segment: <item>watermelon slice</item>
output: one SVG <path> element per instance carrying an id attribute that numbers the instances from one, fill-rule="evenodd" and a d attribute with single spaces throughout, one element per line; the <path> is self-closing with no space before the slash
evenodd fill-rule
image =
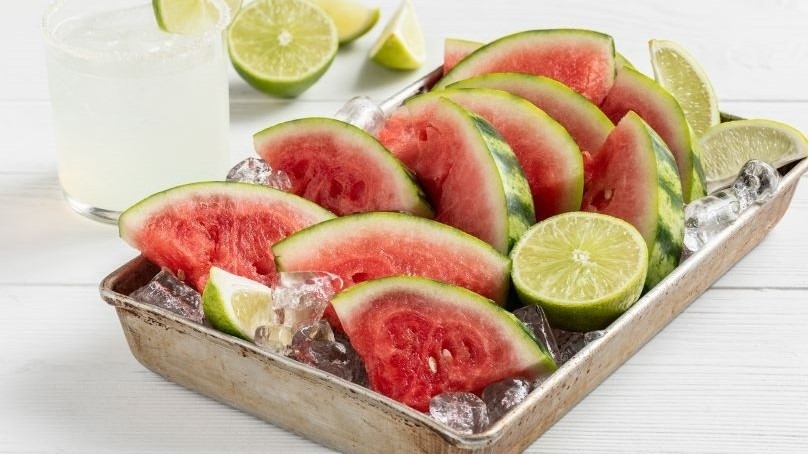
<path id="1" fill-rule="evenodd" d="M 535 222 L 535 213 L 529 187 L 521 167 L 512 150 L 493 127 L 483 119 L 446 98 L 422 95 L 410 99 L 390 116 L 379 136 L 382 143 L 411 170 L 415 173 L 435 211 L 435 219 L 471 234 L 491 244 L 500 252 L 507 252 L 526 229 Z"/>
<path id="2" fill-rule="evenodd" d="M 434 214 L 425 199 L 421 190 L 401 163 L 385 149 L 377 139 L 358 127 L 335 119 L 314 117 L 292 120 L 269 127 L 255 134 L 253 139 L 256 151 L 269 165 L 288 174 L 292 183 L 291 192 L 314 202 L 339 215 L 370 211 L 404 211 L 420 216 L 430 217 Z"/>
<path id="3" fill-rule="evenodd" d="M 500 38 L 478 49 L 461 61 L 436 84 L 435 89 L 444 88 L 454 82 L 478 75 L 503 72 L 514 72 L 548 76 L 565 84 L 597 105 L 605 98 L 613 83 L 615 74 L 615 55 L 613 39 L 608 35 L 590 30 L 572 29 L 547 29 L 520 32 Z"/>
<path id="4" fill-rule="evenodd" d="M 444 42 L 444 52 L 443 71 L 444 75 L 456 65 L 461 60 L 485 44 L 479 42 L 453 38 L 446 38 Z"/>
<path id="5" fill-rule="evenodd" d="M 614 125 L 599 107 L 565 85 L 549 77 L 520 73 L 494 73 L 469 78 L 451 84 L 448 88 L 485 88 L 503 90 L 524 98 L 548 114 L 565 128 L 575 141 L 581 150 L 593 153 L 600 149 Z"/>
<path id="6" fill-rule="evenodd" d="M 446 89 L 432 92 L 421 96 L 438 96 L 447 98 L 476 113 L 489 122 L 503 137 L 513 150 L 525 174 L 531 193 L 537 221 L 560 213 L 579 210 L 583 188 L 583 163 L 580 150 L 566 129 L 544 112 L 524 99 L 499 90 L 469 88 L 465 89 Z"/>
<path id="7" fill-rule="evenodd" d="M 587 162 L 587 177 L 581 210 L 613 215 L 630 223 L 641 233 L 647 244 L 649 253 L 649 265 L 644 288 L 650 289 L 678 265 L 682 249 L 684 233 L 684 207 L 678 171 L 673 156 L 659 136 L 635 112 L 628 112 L 617 125 L 608 138 L 602 149 Z"/>
<path id="8" fill-rule="evenodd" d="M 431 397 L 444 392 L 458 391 L 480 393 L 488 384 L 511 377 L 519 377 L 531 380 L 555 370 L 556 365 L 515 316 L 478 295 L 461 288 L 427 279 L 401 276 L 364 282 L 337 295 L 332 302 L 351 342 L 365 364 L 371 389 L 420 411 L 427 411 Z"/>
<path id="9" fill-rule="evenodd" d="M 304 229 L 276 243 L 272 248 L 279 271 L 325 271 L 341 276 L 345 288 L 371 279 L 401 274 L 426 277 L 458 285 L 478 293 L 501 305 L 505 304 L 509 289 L 510 260 L 486 243 L 459 230 L 432 220 L 399 213 L 374 212 L 357 214 L 336 218 Z"/>
<path id="10" fill-rule="evenodd" d="M 278 277 L 270 247 L 277 241 L 300 229 L 335 217 L 332 213 L 311 202 L 294 195 L 256 184 L 228 182 L 202 182 L 180 186 L 152 195 L 126 210 L 119 219 L 119 234 L 128 243 L 157 265 L 168 268 L 201 292 L 204 288 L 211 266 L 215 265 L 232 273 L 269 285 L 274 284 Z"/>
<path id="11" fill-rule="evenodd" d="M 626 66 L 619 68 L 612 88 L 600 107 L 611 120 L 616 123 L 629 111 L 634 111 L 658 133 L 673 154 L 678 167 L 685 203 L 706 195 L 704 174 L 699 160 L 691 144 L 690 129 L 681 107 L 673 96 L 651 78 Z"/>

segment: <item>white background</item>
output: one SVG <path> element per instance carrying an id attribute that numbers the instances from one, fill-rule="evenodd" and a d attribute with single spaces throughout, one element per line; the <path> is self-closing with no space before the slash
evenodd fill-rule
<path id="1" fill-rule="evenodd" d="M 0 453 L 89 452 L 328 452 L 325 448 L 167 382 L 140 366 L 129 353 L 113 309 L 101 302 L 96 286 L 104 276 L 136 254 L 117 237 L 116 228 L 91 222 L 68 210 L 57 186 L 43 48 L 38 21 L 47 1 L 4 1 L 0 21 L 0 351 Z M 808 186 L 803 181 L 786 216 L 765 241 L 533 445 L 527 452 L 705 452 L 808 452 L 808 238 Z M 367 63 L 366 54 L 381 25 L 350 47 L 341 50 L 331 69 L 316 86 L 294 101 L 276 100 L 255 92 L 231 73 L 232 162 L 253 154 L 250 135 L 266 126 L 295 117 L 333 114 L 346 99 L 361 93 L 381 99 L 440 64 L 444 37 L 485 41 L 526 28 L 585 27 L 613 34 L 618 49 L 641 70 L 649 72 L 647 41 L 652 38 L 674 39 L 691 51 L 702 63 L 715 85 L 723 110 L 742 116 L 778 119 L 808 132 L 808 2 L 783 0 L 710 1 L 704 0 L 603 2 L 598 0 L 448 1 L 413 1 L 428 43 L 428 59 L 422 70 L 398 73 Z M 382 23 L 390 17 L 397 1 L 361 0 L 382 6 Z"/>

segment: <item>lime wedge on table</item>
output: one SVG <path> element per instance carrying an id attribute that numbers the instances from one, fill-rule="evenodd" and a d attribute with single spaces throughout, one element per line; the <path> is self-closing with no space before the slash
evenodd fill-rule
<path id="1" fill-rule="evenodd" d="M 219 19 L 219 12 L 212 0 L 152 0 L 153 8 L 158 25 L 162 30 L 174 33 L 187 34 L 199 33 L 215 25 Z M 223 0 L 228 8 L 231 19 L 241 6 L 243 0 Z"/>
<path id="2" fill-rule="evenodd" d="M 753 159 L 763 160 L 776 168 L 808 156 L 808 140 L 801 132 L 790 126 L 776 121 L 754 119 L 756 120 L 739 120 L 722 123 L 710 129 L 696 144 L 700 151 L 707 185 L 710 191 L 730 184 L 747 161 Z"/>
<path id="3" fill-rule="evenodd" d="M 394 15 L 387 24 L 368 54 L 372 60 L 383 66 L 393 69 L 407 70 L 419 68 L 425 61 L 425 47 L 423 34 L 413 8 L 409 0 L 404 0 Z"/>
<path id="4" fill-rule="evenodd" d="M 378 21 L 380 14 L 380 9 L 377 7 L 369 7 L 355 0 L 307 0 L 321 8 L 334 21 L 337 31 L 340 44 L 347 44 L 366 34 Z"/>
<path id="5" fill-rule="evenodd" d="M 237 72 L 249 83 L 257 89 L 268 94 L 285 97 L 296 97 L 316 82 L 327 70 L 336 54 L 338 46 L 337 32 L 334 23 L 320 8 L 302 0 L 262 0 L 246 4 L 236 16 L 228 29 L 228 47 L 232 62 Z"/>
<path id="6" fill-rule="evenodd" d="M 717 98 L 713 88 L 705 72 L 695 58 L 677 43 L 665 40 L 651 40 L 649 44 L 651 55 L 651 61 L 656 81 L 672 95 L 679 103 L 696 138 L 700 137 L 711 127 L 719 123 L 720 117 Z"/>
<path id="7" fill-rule="evenodd" d="M 256 328 L 263 325 L 268 325 L 272 320 L 272 292 L 270 288 L 258 282 L 239 276 L 235 275 L 217 267 L 212 267 L 210 271 L 210 277 L 205 286 L 202 296 L 203 311 L 207 319 L 216 329 L 252 342 Z"/>
<path id="8" fill-rule="evenodd" d="M 648 269 L 648 250 L 644 239 L 632 225 L 616 217 L 590 212 L 569 212 L 548 218 L 531 227 L 511 250 L 513 283 L 523 304 L 537 304 L 543 308 L 553 326 L 572 331 L 587 331 L 604 328 L 637 301 L 641 293 Z"/>

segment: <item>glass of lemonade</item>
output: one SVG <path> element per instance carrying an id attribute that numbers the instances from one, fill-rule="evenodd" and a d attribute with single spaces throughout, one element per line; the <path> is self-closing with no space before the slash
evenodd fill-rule
<path id="1" fill-rule="evenodd" d="M 149 0 L 62 0 L 52 3 L 44 15 L 43 26 L 47 44 L 47 61 L 60 186 L 67 201 L 75 210 L 91 218 L 116 224 L 120 212 L 149 195 L 187 182 L 224 179 L 229 165 L 229 122 L 228 69 L 223 33 L 229 21 L 229 12 L 223 0 L 215 1 L 219 16 L 215 26 L 200 34 L 182 35 L 163 32 L 158 26 Z"/>

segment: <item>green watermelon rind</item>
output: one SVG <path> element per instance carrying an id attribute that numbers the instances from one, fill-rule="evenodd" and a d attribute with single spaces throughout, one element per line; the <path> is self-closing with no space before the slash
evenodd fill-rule
<path id="1" fill-rule="evenodd" d="M 520 49 L 533 49 L 549 43 L 557 45 L 572 46 L 576 39 L 591 45 L 602 46 L 606 49 L 605 56 L 609 59 L 606 70 L 611 69 L 610 73 L 602 75 L 606 78 L 606 86 L 602 87 L 608 92 L 615 75 L 615 54 L 613 38 L 609 35 L 593 30 L 570 28 L 554 28 L 523 31 L 501 37 L 482 46 L 460 61 L 435 84 L 434 89 L 441 89 L 460 80 L 486 73 L 497 72 L 505 72 L 501 70 L 494 71 L 480 70 L 475 66 L 482 62 L 508 55 L 513 52 Z M 599 103 L 607 93 L 596 93 L 585 97 L 593 102 Z M 569 87 L 578 91 L 575 87 Z M 589 98 L 594 95 L 594 99 Z"/>
<path id="2" fill-rule="evenodd" d="M 334 250 L 339 243 L 360 239 L 368 231 L 384 233 L 394 247 L 399 249 L 408 237 L 416 239 L 415 244 L 434 255 L 435 262 L 444 264 L 448 267 L 454 263 L 451 251 L 456 250 L 469 255 L 474 252 L 474 262 L 491 275 L 491 279 L 497 288 L 485 288 L 491 292 L 490 298 L 498 305 L 505 305 L 509 294 L 511 263 L 509 258 L 484 241 L 453 227 L 428 219 L 400 213 L 386 212 L 368 212 L 333 218 L 301 230 L 274 244 L 272 249 L 278 271 L 304 271 L 296 267 L 295 263 L 329 260 L 328 254 L 320 252 Z M 377 249 L 372 253 L 384 255 L 391 253 L 385 250 Z M 319 271 L 329 271 L 328 267 L 321 265 Z M 439 276 L 423 276 L 438 280 Z"/>
<path id="3" fill-rule="evenodd" d="M 332 298 L 332 304 L 342 324 L 349 336 L 359 317 L 365 310 L 379 310 L 379 307 L 368 308 L 376 296 L 384 295 L 387 291 L 404 291 L 418 294 L 426 298 L 434 299 L 458 308 L 464 317 L 470 318 L 476 315 L 481 323 L 491 323 L 500 329 L 499 333 L 493 331 L 490 335 L 511 345 L 510 351 L 523 361 L 514 368 L 536 373 L 534 377 L 525 377 L 531 379 L 545 373 L 551 373 L 557 369 L 557 365 L 548 351 L 516 316 L 484 297 L 465 288 L 428 278 L 413 276 L 392 276 L 363 282 L 341 292 Z"/>
<path id="4" fill-rule="evenodd" d="M 657 163 L 657 207 L 658 211 L 657 224 L 653 245 L 649 249 L 649 264 L 644 289 L 646 291 L 651 289 L 678 266 L 682 252 L 684 239 L 684 204 L 678 167 L 671 152 L 663 140 L 648 124 L 642 121 L 651 139 Z"/>
<path id="5" fill-rule="evenodd" d="M 545 144 L 554 144 L 555 158 L 563 159 L 564 164 L 568 167 L 564 173 L 570 177 L 571 184 L 565 187 L 565 197 L 558 208 L 559 212 L 574 211 L 580 209 L 581 199 L 583 192 L 583 161 L 579 147 L 563 126 L 545 112 L 525 99 L 503 90 L 484 88 L 456 88 L 451 87 L 431 92 L 420 96 L 438 96 L 448 98 L 481 117 L 489 124 L 483 127 L 491 127 L 498 132 L 496 121 L 517 115 L 521 119 L 530 119 L 532 135 Z M 516 192 L 520 197 L 532 199 L 533 210 L 535 214 L 532 218 L 527 217 L 528 227 L 534 224 L 538 217 L 536 197 L 541 195 L 538 190 L 534 191 L 529 187 L 530 183 L 525 172 L 522 172 L 529 189 L 525 195 L 517 187 Z M 510 152 L 501 158 L 495 153 L 501 175 L 514 169 L 514 163 L 510 161 Z M 494 113 L 494 123 L 475 111 L 478 102 L 490 108 L 498 108 L 502 111 Z M 514 205 L 508 210 L 512 213 L 527 212 L 525 208 Z M 509 144 L 515 158 L 517 166 L 521 167 L 520 161 L 521 155 Z M 519 184 L 521 179 L 518 175 L 505 180 Z M 521 237 L 525 230 L 518 230 L 516 233 Z M 555 210 L 546 217 L 559 213 Z M 508 138 L 500 135 L 507 144 Z M 551 164 L 548 159 L 547 166 Z M 556 169 L 559 174 L 561 169 Z"/>
<path id="6" fill-rule="evenodd" d="M 446 88 L 486 88 L 506 91 L 527 100 L 556 120 L 571 134 L 582 151 L 596 152 L 604 142 L 609 133 L 614 129 L 614 125 L 599 107 L 580 94 L 559 81 L 545 76 L 522 73 L 509 73 L 490 73 L 472 77 L 452 83 Z M 574 131 L 570 129 L 572 121 L 586 123 L 589 134 L 584 139 L 580 134 L 576 137 Z M 555 102 L 555 107 L 542 100 L 551 99 Z M 564 109 L 566 115 L 562 115 L 559 109 Z"/>
<path id="7" fill-rule="evenodd" d="M 287 121 L 270 126 L 254 134 L 253 141 L 256 152 L 266 161 L 272 163 L 267 154 L 281 150 L 276 142 L 282 142 L 288 137 L 298 137 L 302 140 L 312 134 L 328 134 L 336 144 L 349 142 L 363 153 L 367 160 L 363 170 L 366 173 L 376 168 L 386 176 L 384 180 L 390 186 L 388 192 L 390 197 L 398 200 L 393 206 L 377 208 L 386 210 L 405 211 L 422 217 L 432 217 L 434 213 L 429 205 L 421 188 L 410 171 L 373 136 L 359 127 L 336 119 L 324 117 L 307 117 Z M 322 158 L 331 161 L 331 166 L 339 166 L 340 158 L 330 154 Z M 372 189 L 368 188 L 367 192 L 380 193 L 382 188 Z M 339 147 L 335 147 L 334 152 L 339 153 Z"/>
<path id="8" fill-rule="evenodd" d="M 239 200 L 261 203 L 276 203 L 280 202 L 294 207 L 312 218 L 322 221 L 336 217 L 333 213 L 312 202 L 300 197 L 267 186 L 241 182 L 217 181 L 203 181 L 176 186 L 154 194 L 138 202 L 130 207 L 121 214 L 118 224 L 120 237 L 129 244 L 137 248 L 134 236 L 151 216 L 167 209 L 172 211 L 178 202 L 201 197 L 216 196 L 224 196 Z"/>

